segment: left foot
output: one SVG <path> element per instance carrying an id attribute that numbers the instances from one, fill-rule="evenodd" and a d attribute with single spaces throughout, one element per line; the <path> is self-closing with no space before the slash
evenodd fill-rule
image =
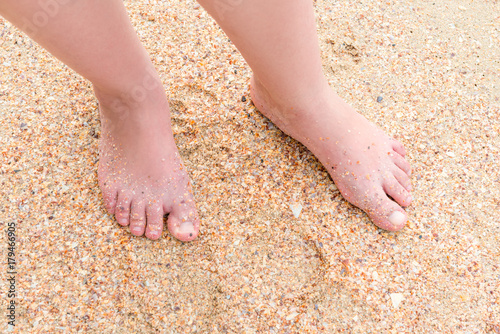
<path id="1" fill-rule="evenodd" d="M 288 101 L 276 101 L 261 83 L 255 78 L 252 78 L 251 91 L 252 100 L 257 108 L 283 131 L 303 144 L 312 151 L 328 171 L 344 198 L 367 213 L 371 220 L 379 227 L 391 231 L 400 230 L 406 223 L 407 215 L 403 208 L 409 205 L 412 200 L 410 193 L 412 189 L 410 179 L 411 167 L 404 157 L 406 153 L 401 143 L 391 138 L 346 103 L 325 84 L 324 91 L 318 93 L 316 97 L 292 104 Z"/>

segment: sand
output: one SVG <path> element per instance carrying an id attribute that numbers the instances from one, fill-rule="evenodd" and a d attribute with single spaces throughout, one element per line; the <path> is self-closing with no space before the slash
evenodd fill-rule
<path id="1" fill-rule="evenodd" d="M 411 220 L 401 232 L 389 233 L 376 228 L 362 211 L 346 203 L 324 169 L 307 149 L 278 130 L 251 105 L 248 88 L 251 72 L 233 45 L 207 14 L 193 1 L 136 1 L 126 3 L 134 24 L 160 73 L 171 100 L 175 137 L 192 180 L 203 224 L 197 241 L 184 244 L 165 234 L 159 242 L 133 237 L 106 213 L 97 183 L 98 139 L 100 132 L 97 105 L 89 84 L 6 22 L 0 20 L 0 115 L 1 180 L 0 221 L 2 232 L 1 261 L 7 262 L 7 222 L 17 223 L 16 325 L 13 333 L 491 333 L 500 334 L 500 62 L 500 2 L 492 0 L 315 1 L 324 67 L 333 88 L 364 115 L 404 143 L 413 168 L 414 202 L 408 210 Z M 7 265 L 0 272 L 2 296 L 7 295 Z M 0 332 L 7 331 L 7 318 L 2 316 Z M 1 308 L 6 315 L 7 299 L 2 297 Z"/>

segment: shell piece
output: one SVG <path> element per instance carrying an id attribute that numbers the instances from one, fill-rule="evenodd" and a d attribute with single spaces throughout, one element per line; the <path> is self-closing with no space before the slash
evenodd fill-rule
<path id="1" fill-rule="evenodd" d="M 290 210 L 291 208 L 293 215 L 296 217 L 294 218 L 299 218 L 301 212 L 303 207 L 302 206 L 301 204 L 296 204 L 296 203 L 294 204 L 290 204 Z"/>
<path id="2" fill-rule="evenodd" d="M 403 301 L 404 297 L 402 293 L 391 293 L 390 295 L 392 303 L 394 308 L 398 308 L 401 302 Z"/>

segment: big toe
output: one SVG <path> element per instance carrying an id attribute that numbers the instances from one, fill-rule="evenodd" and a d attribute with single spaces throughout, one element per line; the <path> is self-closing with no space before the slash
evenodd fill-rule
<path id="1" fill-rule="evenodd" d="M 407 214 L 402 207 L 390 198 L 384 192 L 381 192 L 372 196 L 372 200 L 364 211 L 366 212 L 374 224 L 383 229 L 390 231 L 399 231 L 404 227 L 408 219 Z"/>
<path id="2" fill-rule="evenodd" d="M 189 199 L 184 199 L 179 202 L 174 203 L 174 204 L 167 220 L 168 229 L 173 236 L 179 240 L 185 242 L 194 240 L 198 236 L 200 224 L 194 200 L 190 197 Z"/>

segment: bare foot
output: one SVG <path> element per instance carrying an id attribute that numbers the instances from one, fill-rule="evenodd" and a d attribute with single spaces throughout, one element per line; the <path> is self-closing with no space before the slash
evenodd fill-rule
<path id="1" fill-rule="evenodd" d="M 408 162 L 404 159 L 406 152 L 399 142 L 389 137 L 382 131 L 353 109 L 328 87 L 308 101 L 292 105 L 287 101 L 277 102 L 254 76 L 251 86 L 252 100 L 257 108 L 283 131 L 303 144 L 311 150 L 328 171 L 344 198 L 354 205 L 365 211 L 373 222 L 381 228 L 392 231 L 401 230 L 407 221 L 407 215 L 403 208 L 409 205 L 412 200 L 410 193 L 412 189 L 410 180 L 411 168 Z"/>
<path id="2" fill-rule="evenodd" d="M 182 241 L 190 241 L 196 238 L 200 224 L 187 173 L 184 168 L 172 134 L 168 102 L 160 83 L 158 89 L 147 91 L 148 96 L 143 96 L 138 99 L 122 98 L 107 95 L 95 89 L 100 104 L 101 124 L 100 157 L 98 172 L 99 184 L 103 194 L 106 209 L 115 216 L 120 225 L 129 227 L 132 234 L 136 236 L 146 235 L 149 239 L 157 239 L 162 235 L 164 214 L 169 213 L 167 224 L 171 235 Z"/>

